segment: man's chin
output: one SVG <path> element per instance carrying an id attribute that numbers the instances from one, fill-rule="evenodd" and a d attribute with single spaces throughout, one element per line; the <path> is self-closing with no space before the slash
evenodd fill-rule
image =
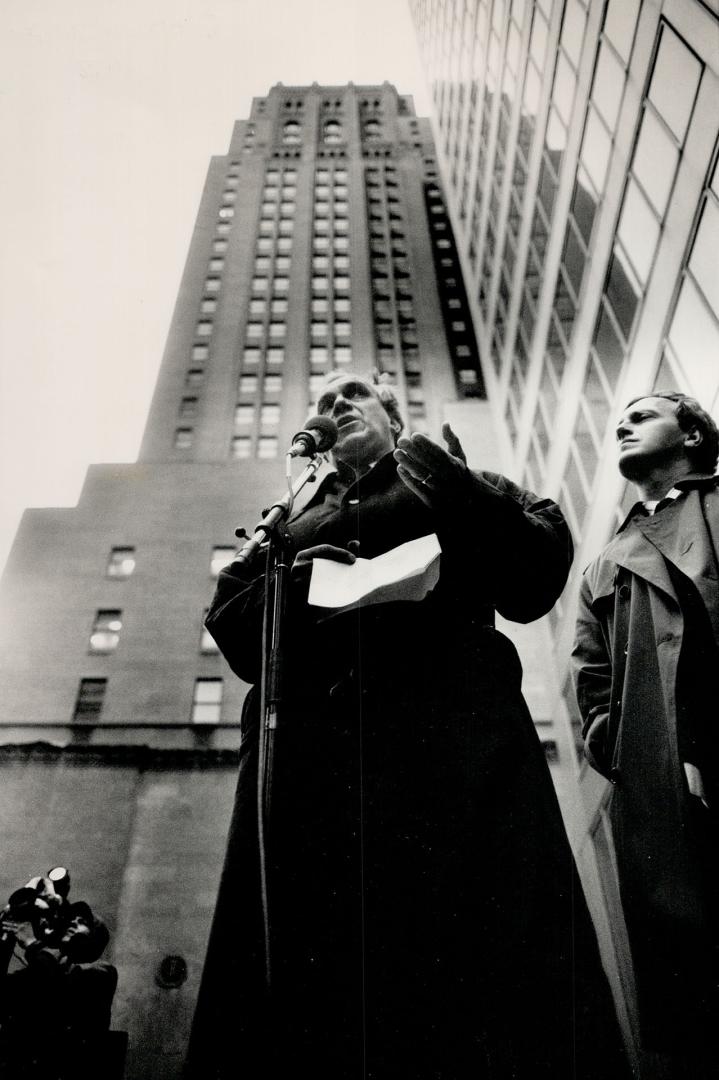
<path id="1" fill-rule="evenodd" d="M 646 461 L 643 456 L 630 449 L 620 454 L 618 462 L 618 468 L 621 475 L 628 480 L 635 480 L 641 478 L 647 471 L 648 466 Z"/>

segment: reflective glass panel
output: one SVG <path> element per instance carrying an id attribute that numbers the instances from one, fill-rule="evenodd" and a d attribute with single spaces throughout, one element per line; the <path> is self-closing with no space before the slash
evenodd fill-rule
<path id="1" fill-rule="evenodd" d="M 701 64 L 671 29 L 665 24 L 663 28 L 648 96 L 667 123 L 679 142 L 683 142 L 686 133 L 701 74 Z"/>
<path id="2" fill-rule="evenodd" d="M 656 116 L 651 108 L 646 107 L 635 152 L 632 169 L 659 215 L 664 216 L 674 178 L 678 156 L 678 150 L 663 124 Z"/>
<path id="3" fill-rule="evenodd" d="M 624 359 L 624 347 L 617 333 L 606 307 L 602 304 L 594 336 L 594 344 L 604 372 L 610 385 L 614 386 L 620 373 Z"/>
<path id="4" fill-rule="evenodd" d="M 598 455 L 593 436 L 583 409 L 580 404 L 574 435 L 575 445 L 589 485 L 593 482 L 598 462 Z"/>
<path id="5" fill-rule="evenodd" d="M 604 26 L 604 32 L 609 38 L 623 60 L 628 64 L 641 0 L 609 0 Z"/>
<path id="6" fill-rule="evenodd" d="M 584 397 L 587 403 L 595 428 L 599 435 L 603 439 L 610 416 L 610 403 L 598 371 L 594 357 L 590 356 L 584 387 Z"/>
<path id="7" fill-rule="evenodd" d="M 586 18 L 585 12 L 578 0 L 567 0 L 561 38 L 562 43 L 565 48 L 570 59 L 576 68 L 579 62 Z"/>
<path id="8" fill-rule="evenodd" d="M 576 76 L 564 53 L 560 50 L 556 71 L 553 92 L 553 99 L 561 116 L 567 125 L 569 125 L 576 84 Z"/>
<path id="9" fill-rule="evenodd" d="M 665 353 L 661 360 L 654 383 L 653 389 L 658 392 L 674 392 L 680 390 L 679 384 L 672 366 L 668 355 Z"/>
<path id="10" fill-rule="evenodd" d="M 642 193 L 634 180 L 630 180 L 626 190 L 623 207 L 618 228 L 618 234 L 642 283 L 647 282 L 658 240 L 660 228 L 659 223 Z"/>
<path id="11" fill-rule="evenodd" d="M 611 304 L 624 337 L 629 341 L 638 307 L 641 290 L 621 249 L 617 246 L 611 261 L 606 286 L 606 294 Z"/>
<path id="12" fill-rule="evenodd" d="M 611 139 L 606 129 L 591 106 L 588 111 L 586 125 L 581 154 L 582 161 L 592 181 L 597 192 L 601 195 L 604 188 L 611 151 Z"/>
<path id="13" fill-rule="evenodd" d="M 710 197 L 705 204 L 691 256 L 689 266 L 699 285 L 715 314 L 719 319 L 719 207 Z"/>
<path id="14" fill-rule="evenodd" d="M 683 370 L 690 384 L 690 390 L 706 407 L 710 407 L 719 385 L 719 326 L 713 318 L 691 279 L 687 277 L 684 281 L 669 335 L 669 339 Z"/>
<path id="15" fill-rule="evenodd" d="M 624 70 L 612 49 L 605 44 L 601 44 L 592 91 L 592 97 L 597 107 L 612 131 L 615 127 L 621 102 L 624 84 Z"/>
<path id="16" fill-rule="evenodd" d="M 543 67 L 546 54 L 548 34 L 547 22 L 537 13 L 534 20 L 532 31 L 530 49 L 531 55 L 535 61 L 537 66 L 541 70 Z"/>
<path id="17" fill-rule="evenodd" d="M 575 221 L 586 244 L 589 243 L 597 207 L 597 203 L 592 186 L 588 177 L 580 167 L 577 174 L 571 205 L 571 211 Z"/>
<path id="18" fill-rule="evenodd" d="M 585 256 L 584 251 L 572 227 L 570 219 L 567 226 L 565 241 L 562 259 L 569 280 L 574 292 L 575 297 L 579 297 L 585 264 Z"/>

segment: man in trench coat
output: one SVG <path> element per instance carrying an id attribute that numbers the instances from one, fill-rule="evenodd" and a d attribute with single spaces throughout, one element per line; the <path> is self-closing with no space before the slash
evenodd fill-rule
<path id="1" fill-rule="evenodd" d="M 330 1080 L 600 1080 L 623 1075 L 617 1030 L 595 940 L 542 749 L 521 693 L 521 667 L 513 645 L 494 629 L 494 610 L 525 623 L 550 609 L 564 585 L 573 550 L 559 507 L 494 474 L 469 472 L 453 432 L 445 428 L 448 451 L 421 435 L 398 439 L 403 425 L 390 389 L 344 374 L 329 380 L 316 409 L 336 422 L 340 433 L 332 455 L 336 469 L 288 528 L 293 564 L 286 617 L 285 692 L 277 728 L 272 808 L 267 840 L 268 898 L 273 963 L 270 994 L 263 991 L 256 804 L 258 711 L 254 690 L 244 714 L 238 792 L 190 1047 L 188 1074 L 203 1080 L 305 1075 Z M 353 563 L 356 550 L 367 559 L 434 532 L 442 547 L 438 584 L 422 599 L 361 606 L 337 615 L 308 604 L 308 582 L 315 557 Z M 248 572 L 235 563 L 222 573 L 207 624 L 231 666 L 246 681 L 258 683 L 262 568 Z"/>
<path id="2" fill-rule="evenodd" d="M 584 722 L 585 753 L 591 765 L 613 783 L 609 806 L 622 900 L 635 971 L 642 1043 L 646 1050 L 663 1054 L 676 1075 L 698 1077 L 716 1054 L 719 1013 L 717 949 L 717 811 L 719 804 L 719 649 L 719 594 L 717 556 L 719 541 L 719 479 L 714 475 L 719 444 L 715 422 L 693 399 L 681 394 L 661 394 L 630 402 L 617 427 L 620 472 L 636 486 L 639 498 L 611 542 L 585 572 L 581 590 L 574 659 L 577 695 Z"/>

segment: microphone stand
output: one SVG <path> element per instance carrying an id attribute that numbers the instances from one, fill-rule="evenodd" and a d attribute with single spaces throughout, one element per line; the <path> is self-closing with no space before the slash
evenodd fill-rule
<path id="1" fill-rule="evenodd" d="M 248 567 L 263 546 L 267 545 L 267 567 L 265 577 L 262 635 L 262 662 L 260 686 L 260 722 L 258 748 L 257 809 L 260 883 L 264 936 L 265 988 L 269 993 L 272 983 L 271 925 L 267 873 L 267 843 L 271 818 L 275 741 L 279 715 L 281 711 L 283 666 L 282 635 L 289 565 L 287 560 L 288 548 L 283 525 L 289 517 L 296 496 L 308 482 L 313 482 L 324 460 L 321 454 L 316 453 L 293 483 L 290 473 L 291 455 L 287 455 L 288 492 L 265 512 L 252 537 L 247 540 L 235 557 L 235 562 Z M 245 535 L 242 530 L 236 530 L 236 534 Z"/>

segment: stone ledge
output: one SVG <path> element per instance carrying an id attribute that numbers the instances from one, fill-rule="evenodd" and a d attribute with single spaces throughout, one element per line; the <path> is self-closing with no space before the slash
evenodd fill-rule
<path id="1" fill-rule="evenodd" d="M 0 744 L 0 764 L 22 762 L 55 763 L 60 761 L 77 766 L 133 766 L 141 770 L 174 769 L 195 769 L 236 768 L 239 761 L 239 750 L 198 747 L 188 748 L 163 748 L 146 745 L 67 744 L 62 745 L 41 741 L 37 742 Z"/>

